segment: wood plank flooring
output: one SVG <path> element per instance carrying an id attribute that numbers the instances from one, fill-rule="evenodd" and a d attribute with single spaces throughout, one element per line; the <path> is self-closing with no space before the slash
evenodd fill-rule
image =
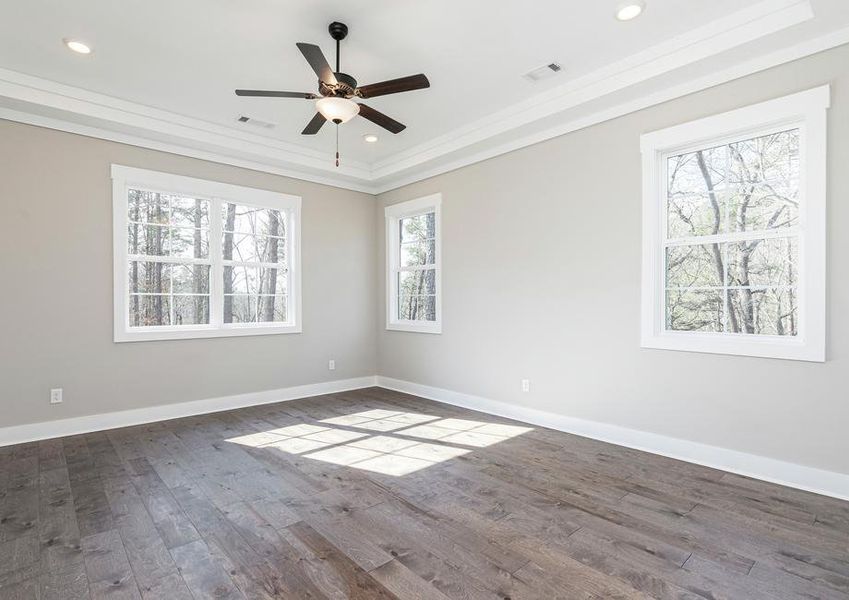
<path id="1" fill-rule="evenodd" d="M 271 599 L 479 599 L 849 599 L 849 503 L 566 434 L 469 411 L 378 388 L 362 390 L 9 447 L 0 448 L 0 599 Z"/>

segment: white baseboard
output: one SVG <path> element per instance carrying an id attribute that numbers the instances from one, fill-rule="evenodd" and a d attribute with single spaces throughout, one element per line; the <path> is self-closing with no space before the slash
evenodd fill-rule
<path id="1" fill-rule="evenodd" d="M 222 411 L 377 386 L 445 403 L 636 449 L 832 497 L 849 500 L 849 475 L 796 464 L 747 453 L 604 423 L 581 419 L 493 400 L 487 398 L 382 376 L 360 377 L 179 403 L 0 428 L 0 446 L 15 444 Z"/>
<path id="2" fill-rule="evenodd" d="M 2 446 L 142 424 L 233 409 L 292 400 L 374 386 L 377 380 L 374 376 L 362 377 L 282 388 L 143 408 L 0 428 L 0 446 Z"/>
<path id="3" fill-rule="evenodd" d="M 586 420 L 526 407 L 519 406 L 472 395 L 377 375 L 376 382 L 378 386 L 445 403 L 607 442 L 778 484 L 849 501 L 849 475 L 796 464 L 747 453 L 604 423 Z"/>

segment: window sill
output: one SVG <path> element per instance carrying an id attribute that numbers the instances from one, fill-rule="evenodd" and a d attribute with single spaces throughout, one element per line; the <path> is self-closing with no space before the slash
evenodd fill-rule
<path id="1" fill-rule="evenodd" d="M 442 334 L 441 323 L 435 322 L 420 323 L 412 322 L 391 322 L 386 325 L 386 330 L 391 331 L 395 331 L 419 333 Z"/>
<path id="2" fill-rule="evenodd" d="M 247 325 L 234 325 L 221 328 L 202 327 L 192 328 L 181 328 L 177 329 L 168 327 L 118 331 L 114 335 L 114 343 L 188 339 L 197 339 L 285 334 L 298 334 L 303 332 L 300 325 L 265 326 Z"/>
<path id="3" fill-rule="evenodd" d="M 644 336 L 641 342 L 641 348 L 756 357 L 815 362 L 826 362 L 826 357 L 822 345 L 812 344 L 801 338 L 790 338 L 778 339 L 773 336 L 760 336 L 677 332 L 665 332 L 660 334 Z"/>

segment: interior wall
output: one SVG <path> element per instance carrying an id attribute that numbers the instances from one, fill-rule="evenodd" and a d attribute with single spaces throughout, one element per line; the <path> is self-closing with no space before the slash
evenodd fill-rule
<path id="1" fill-rule="evenodd" d="M 0 350 L 0 427 L 152 406 L 375 374 L 376 323 L 374 309 L 377 285 L 374 251 L 374 196 L 136 147 L 0 120 Z M 303 334 L 146 342 L 113 343 L 112 318 L 112 196 L 110 165 L 114 163 L 293 194 L 302 197 Z M 64 404 L 49 405 L 49 388 L 64 388 Z M 336 371 L 328 371 L 327 360 L 336 359 Z"/>
<path id="2" fill-rule="evenodd" d="M 849 394 L 849 237 L 844 232 L 849 219 L 849 46 L 845 46 L 382 194 L 375 211 L 378 243 L 379 304 L 378 373 L 391 377 L 574 417 L 636 429 L 849 474 Z M 832 107 L 829 112 L 828 362 L 819 364 L 779 360 L 640 349 L 641 189 L 640 134 L 820 85 L 832 83 Z M 443 333 L 439 335 L 385 331 L 384 206 L 437 192 L 443 194 Z M 532 391 L 522 394 L 519 380 L 529 378 Z"/>

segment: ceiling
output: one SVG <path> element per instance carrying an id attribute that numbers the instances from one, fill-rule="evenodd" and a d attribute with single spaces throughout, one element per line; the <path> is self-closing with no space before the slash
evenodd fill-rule
<path id="1" fill-rule="evenodd" d="M 619 22 L 613 16 L 618 0 L 435 0 L 425 3 L 408 0 L 179 0 L 86 0 L 32 0 L 6 3 L 0 29 L 0 106 L 8 119 L 25 114 L 132 137 L 275 167 L 278 171 L 364 190 L 386 188 L 515 145 L 531 133 L 539 138 L 550 127 L 563 127 L 604 104 L 603 97 L 655 80 L 658 89 L 685 81 L 688 74 L 726 65 L 735 52 L 741 62 L 830 35 L 836 43 L 849 25 L 849 2 L 841 0 L 648 0 L 645 14 L 631 22 Z M 360 117 L 338 128 L 344 166 L 337 171 L 333 165 L 335 129 L 326 125 L 316 137 L 299 134 L 316 110 L 310 100 L 236 98 L 234 87 L 315 92 L 316 78 L 295 46 L 296 42 L 318 43 L 332 62 L 333 46 L 326 25 L 335 19 L 347 23 L 351 31 L 342 44 L 342 69 L 364 84 L 421 72 L 429 77 L 432 88 L 370 100 L 369 105 L 408 125 L 395 137 Z M 550 79 L 531 84 L 521 74 L 548 62 L 559 62 L 564 70 Z M 95 50 L 90 56 L 75 55 L 61 43 L 66 37 L 82 39 Z M 275 124 L 271 130 L 235 122 L 239 114 Z M 378 144 L 366 144 L 361 137 L 366 133 L 378 133 Z"/>

